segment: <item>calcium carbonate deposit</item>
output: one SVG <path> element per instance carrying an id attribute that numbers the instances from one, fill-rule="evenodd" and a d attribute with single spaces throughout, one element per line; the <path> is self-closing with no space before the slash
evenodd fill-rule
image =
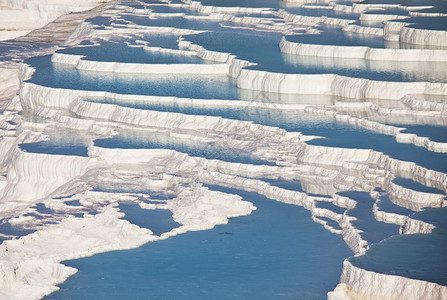
<path id="1" fill-rule="evenodd" d="M 447 299 L 447 264 L 443 253 L 447 246 L 447 5 L 444 1 L 362 0 L 199 0 L 26 1 L 0 0 L 0 109 L 0 299 L 378 299 Z"/>

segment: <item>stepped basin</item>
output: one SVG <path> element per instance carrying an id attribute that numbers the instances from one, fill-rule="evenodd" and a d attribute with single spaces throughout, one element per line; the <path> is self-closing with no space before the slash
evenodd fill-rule
<path id="1" fill-rule="evenodd" d="M 183 299 L 202 298 L 228 299 L 267 298 L 296 299 L 297 294 L 304 299 L 326 299 L 326 293 L 335 286 L 342 261 L 346 257 L 352 254 L 339 236 L 328 232 L 319 224 L 313 223 L 308 212 L 300 207 L 276 202 L 256 194 L 226 188 L 211 186 L 210 188 L 241 195 L 245 200 L 252 201 L 257 208 L 251 215 L 231 219 L 228 225 L 216 226 L 213 230 L 192 232 L 170 238 L 166 240 L 147 244 L 137 249 L 102 254 L 66 263 L 79 269 L 79 272 L 60 285 L 61 290 L 50 295 L 44 299 L 82 298 L 86 295 L 93 297 L 99 296 L 110 297 L 153 297 Z M 130 276 L 135 279 L 129 282 L 126 278 Z M 272 281 L 272 273 L 276 279 Z"/>
<path id="2" fill-rule="evenodd" d="M 220 98 L 227 99 L 239 99 L 239 92 L 232 80 L 228 76 L 218 75 L 178 75 L 134 74 L 81 71 L 73 67 L 62 65 L 52 64 L 50 55 L 27 60 L 31 65 L 37 68 L 30 82 L 45 86 L 57 88 L 104 91 L 126 94 L 133 94 L 137 93 L 143 95 L 188 97 L 206 99 Z"/>
<path id="3" fill-rule="evenodd" d="M 430 140 L 438 142 L 446 143 L 447 141 L 447 127 L 443 126 L 418 125 L 405 125 L 406 129 L 401 132 L 404 133 L 411 133 L 420 136 L 428 137 Z"/>
<path id="4" fill-rule="evenodd" d="M 443 285 L 447 285 L 447 263 L 443 258 L 444 254 L 444 250 L 447 246 L 446 229 L 446 208 L 434 208 L 412 215 L 413 218 L 434 224 L 436 227 L 431 234 L 416 234 L 395 236 L 371 247 L 364 256 L 352 257 L 348 260 L 354 265 L 363 269 L 380 273 L 400 276 L 437 283 Z"/>
<path id="5" fill-rule="evenodd" d="M 445 192 L 436 188 L 430 187 L 422 184 L 413 180 L 406 178 L 398 177 L 394 179 L 393 178 L 393 183 L 404 187 L 408 189 L 425 193 L 440 194 L 445 194 Z"/>
<path id="6" fill-rule="evenodd" d="M 52 130 L 48 132 L 49 138 L 48 140 L 31 143 L 24 143 L 19 145 L 20 149 L 26 152 L 46 154 L 59 155 L 67 155 L 82 156 L 87 157 L 88 148 L 88 141 L 85 140 L 84 135 L 81 131 L 75 130 L 59 129 L 61 130 Z"/>
<path id="7" fill-rule="evenodd" d="M 399 22 L 400 22 L 410 23 L 406 26 L 410 28 L 438 31 L 443 31 L 447 30 L 447 16 L 438 16 L 434 17 L 415 17 L 407 18 L 399 20 Z"/>
<path id="8" fill-rule="evenodd" d="M 223 28 L 218 24 L 221 22 L 210 20 L 202 20 L 198 17 L 197 19 L 189 17 L 189 18 L 182 16 L 176 16 L 156 18 L 151 18 L 140 16 L 125 16 L 125 19 L 137 25 L 143 26 L 154 27 L 164 27 L 185 29 L 198 30 L 220 30 Z M 188 13 L 187 15 L 190 16 L 195 14 Z"/>
<path id="9" fill-rule="evenodd" d="M 337 58 L 283 54 L 278 48 L 281 38 L 281 34 L 269 33 L 256 34 L 240 32 L 236 33 L 221 31 L 222 32 L 203 33 L 184 37 L 189 41 L 202 46 L 207 50 L 234 54 L 240 59 L 256 63 L 258 65 L 246 67 L 246 69 L 259 70 L 278 73 L 297 74 L 335 74 L 343 76 L 362 78 L 378 81 L 396 81 L 411 82 L 416 81 L 447 82 L 447 76 L 444 71 L 447 67 L 447 63 L 431 62 L 370 61 L 361 59 Z M 287 40 L 307 40 L 300 35 L 293 37 L 287 37 Z M 242 44 L 231 43 L 234 38 L 245 40 Z M 304 37 L 315 37 L 320 40 L 320 35 L 304 35 Z M 331 44 L 331 38 L 326 42 Z M 341 36 L 345 34 L 340 31 Z"/>
<path id="10" fill-rule="evenodd" d="M 273 165 L 274 164 L 257 158 L 247 151 L 233 151 L 224 147 L 225 145 L 214 143 L 201 142 L 200 139 L 195 140 L 191 140 L 187 138 L 179 138 L 171 136 L 168 134 L 155 132 L 139 133 L 126 132 L 125 134 L 106 139 L 98 139 L 93 142 L 95 146 L 103 148 L 136 149 L 160 149 L 161 152 L 164 149 L 169 149 L 188 154 L 192 156 L 201 157 L 226 161 L 258 165 L 261 164 Z"/>
<path id="11" fill-rule="evenodd" d="M 412 210 L 405 208 L 393 203 L 389 198 L 388 196 L 384 195 L 383 194 L 377 204 L 378 207 L 380 211 L 384 211 L 388 213 L 392 213 L 397 214 L 404 216 L 408 216 L 413 214 L 414 213 Z"/>
<path id="12" fill-rule="evenodd" d="M 324 139 L 317 139 L 307 142 L 308 144 L 332 147 L 342 147 L 364 149 L 372 148 L 376 151 L 379 151 L 394 158 L 404 161 L 412 161 L 419 165 L 429 169 L 445 172 L 447 171 L 447 161 L 445 154 L 432 152 L 420 147 L 415 146 L 411 144 L 405 144 L 397 143 L 394 137 L 387 136 L 369 131 L 363 130 L 360 136 L 357 131 L 346 128 L 343 135 L 334 134 Z"/>
<path id="13" fill-rule="evenodd" d="M 361 230 L 360 234 L 364 240 L 366 240 L 370 244 L 380 243 L 379 242 L 391 236 L 399 234 L 399 226 L 394 224 L 388 224 L 377 221 L 372 212 L 372 208 L 374 201 L 367 192 L 341 192 L 337 194 L 353 199 L 357 202 L 355 208 L 350 209 L 347 214 L 358 219 L 352 222 L 355 228 Z"/>
<path id="14" fill-rule="evenodd" d="M 343 31 L 339 28 L 333 28 L 326 26 L 328 27 L 321 27 L 321 33 L 316 34 L 291 35 L 286 37 L 287 41 L 305 44 L 322 45 L 345 46 L 358 46 L 375 48 L 392 49 L 400 48 L 399 43 L 391 41 L 384 40 L 383 37 L 378 36 L 357 34 L 355 33 Z"/>
<path id="15" fill-rule="evenodd" d="M 165 105 L 155 105 L 146 103 L 132 102 L 128 102 L 117 100 L 105 100 L 106 103 L 113 103 L 121 106 L 160 111 L 177 112 L 192 115 L 203 115 L 220 116 L 227 119 L 250 121 L 263 125 L 279 127 L 289 132 L 300 132 L 306 135 L 325 137 L 312 140 L 307 142 L 308 144 L 332 147 L 371 149 L 381 152 L 388 155 L 393 158 L 406 161 L 413 161 L 419 165 L 427 168 L 444 172 L 447 170 L 447 161 L 444 154 L 430 151 L 426 149 L 409 144 L 397 143 L 394 137 L 378 133 L 351 125 L 344 123 L 335 121 L 331 116 L 325 116 L 315 115 L 298 111 L 289 111 L 276 108 L 273 101 L 273 109 L 251 108 L 256 105 L 256 101 L 246 105 L 249 107 L 242 110 L 238 108 L 234 109 L 209 109 L 201 108 Z M 410 152 L 406 149 L 412 149 Z"/>
<path id="16" fill-rule="evenodd" d="M 115 43 L 105 43 L 99 46 L 84 47 L 70 48 L 57 51 L 56 53 L 85 56 L 83 60 L 106 62 L 136 63 L 143 64 L 201 64 L 205 62 L 196 56 L 154 52 L 149 52 L 139 47 L 130 47 L 126 45 Z"/>

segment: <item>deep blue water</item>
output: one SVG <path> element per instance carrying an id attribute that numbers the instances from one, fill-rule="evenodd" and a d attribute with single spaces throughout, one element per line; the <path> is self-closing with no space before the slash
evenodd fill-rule
<path id="1" fill-rule="evenodd" d="M 315 205 L 316 206 L 314 207 L 327 209 L 336 212 L 334 213 L 343 214 L 346 210 L 346 208 L 340 207 L 330 202 L 324 201 L 316 201 Z"/>
<path id="2" fill-rule="evenodd" d="M 387 195 L 381 195 L 379 200 L 377 204 L 379 209 L 379 210 L 384 211 L 390 213 L 394 213 L 406 216 L 412 215 L 414 212 L 411 210 L 400 206 L 395 204 L 391 201 Z"/>
<path id="3" fill-rule="evenodd" d="M 446 219 L 447 208 L 433 208 L 413 215 L 412 217 L 418 219 L 434 224 L 437 228 L 430 234 L 416 234 L 395 236 L 371 247 L 364 256 L 352 257 L 348 260 L 355 265 L 364 269 L 382 273 L 403 276 L 410 278 L 433 282 L 447 286 L 447 260 L 444 258 L 447 247 L 447 217 Z"/>
<path id="4" fill-rule="evenodd" d="M 393 178 L 393 183 L 404 187 L 413 190 L 426 193 L 443 194 L 445 194 L 444 191 L 440 190 L 439 189 L 427 186 L 420 183 L 407 178 L 398 177 L 394 179 Z"/>
<path id="5" fill-rule="evenodd" d="M 393 235 L 398 234 L 400 226 L 393 224 L 389 224 L 377 221 L 374 216 L 372 209 L 374 201 L 367 192 L 355 192 L 351 191 L 347 192 L 341 192 L 337 194 L 353 199 L 357 202 L 355 208 L 351 209 L 346 213 L 358 219 L 351 223 L 358 229 L 362 231 L 360 234 L 364 240 L 368 241 L 371 244 L 377 243 Z"/>
<path id="6" fill-rule="evenodd" d="M 322 217 L 321 216 L 317 217 L 317 218 L 326 222 L 326 226 L 327 225 L 336 230 L 342 230 L 341 226 L 335 221 L 329 218 L 325 217 Z"/>
<path id="7" fill-rule="evenodd" d="M 320 225 L 313 222 L 308 211 L 300 207 L 276 202 L 256 194 L 212 186 L 213 189 L 242 195 L 245 200 L 253 202 L 258 209 L 248 216 L 231 219 L 228 225 L 217 226 L 214 230 L 190 232 L 161 241 L 149 243 L 137 249 L 111 252 L 71 261 L 65 263 L 81 270 L 60 286 L 61 290 L 44 299 L 52 299 L 184 299 L 326 299 L 326 293 L 334 288 L 338 281 L 343 259 L 352 254 L 340 236 L 330 233 Z"/>
<path id="8" fill-rule="evenodd" d="M 447 143 L 447 127 L 443 126 L 423 125 L 405 125 L 403 126 L 407 128 L 401 132 L 404 133 L 413 133 L 418 135 L 419 136 L 427 137 L 431 140 L 436 142 Z"/>
<path id="9" fill-rule="evenodd" d="M 131 203 L 121 202 L 119 205 L 119 210 L 125 214 L 124 219 L 140 227 L 150 229 L 154 235 L 160 235 L 173 229 L 182 226 L 173 220 L 171 211 L 164 209 L 142 209 L 139 205 L 135 203 Z"/>

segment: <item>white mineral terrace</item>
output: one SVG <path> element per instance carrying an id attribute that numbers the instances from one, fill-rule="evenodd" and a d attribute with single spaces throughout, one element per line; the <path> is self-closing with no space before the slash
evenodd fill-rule
<path id="1" fill-rule="evenodd" d="M 218 185 L 257 193 L 275 201 L 301 206 L 310 212 L 313 220 L 334 234 L 339 234 L 356 256 L 364 255 L 373 244 L 356 225 L 357 219 L 350 214 L 359 202 L 338 192 L 365 191 L 374 204 L 370 212 L 376 222 L 400 225 L 400 234 L 429 234 L 437 228 L 432 224 L 415 218 L 411 215 L 428 207 L 437 208 L 446 206 L 447 174 L 371 149 L 358 149 L 310 144 L 321 137 L 287 130 L 276 126 L 212 115 L 138 108 L 135 104 L 186 109 L 242 110 L 246 108 L 298 113 L 332 119 L 339 124 L 391 137 L 398 143 L 414 146 L 430 155 L 447 154 L 447 143 L 433 140 L 429 137 L 405 132 L 405 126 L 396 124 L 445 126 L 447 83 L 422 81 L 383 81 L 329 74 L 282 73 L 256 70 L 257 64 L 231 53 L 209 50 L 205 46 L 185 40 L 184 36 L 206 33 L 208 29 L 142 25 L 120 18 L 135 15 L 152 20 L 178 18 L 194 22 L 213 22 L 227 30 L 242 30 L 282 35 L 277 51 L 295 56 L 358 59 L 369 61 L 447 62 L 447 30 L 417 29 L 404 21 L 392 22 L 409 17 L 444 17 L 442 13 L 424 12 L 429 6 L 415 6 L 296 0 L 282 1 L 282 9 L 208 6 L 198 1 L 161 1 L 139 8 L 132 7 L 128 2 L 113 1 L 107 6 L 78 16 L 80 24 L 75 28 L 64 27 L 72 34 L 63 38 L 64 42 L 36 49 L 15 39 L 20 51 L 9 44 L 0 44 L 5 51 L 0 62 L 0 221 L 29 228 L 34 232 L 20 236 L 0 232 L 0 299 L 39 299 L 58 289 L 57 285 L 78 271 L 60 262 L 109 251 L 136 248 L 148 242 L 167 238 L 190 231 L 210 229 L 219 224 L 226 224 L 230 218 L 250 214 L 256 207 L 239 196 L 210 190 L 205 185 Z M 242 99 L 211 99 L 119 93 L 78 88 L 59 88 L 33 82 L 36 68 L 23 60 L 38 55 L 51 54 L 51 64 L 79 71 L 128 76 L 169 74 L 174 75 L 221 76 L 232 80 Z M 433 282 L 364 270 L 345 259 L 338 286 L 328 294 L 328 299 L 447 299 L 447 287 Z M 43 26 L 64 14 L 91 9 L 103 1 L 24 1 L 0 0 L 0 40 L 15 38 Z M 83 42 L 98 45 L 115 39 L 122 41 L 130 48 L 140 48 L 153 55 L 176 55 L 203 59 L 203 64 L 136 63 L 93 60 L 86 55 L 55 52 L 59 49 L 78 46 Z M 249 150 L 251 156 L 265 163 L 235 162 L 199 157 L 173 149 L 133 149 L 109 148 L 96 144 L 96 139 L 154 133 L 153 141 L 192 147 L 203 144 L 216 145 L 234 154 Z M 340 46 L 289 42 L 286 36 L 301 33 L 319 34 L 319 26 L 333 26 L 342 32 L 418 45 L 417 49 L 382 49 L 365 46 Z M 120 201 L 132 202 L 144 209 L 169 209 L 180 226 L 159 236 L 124 219 L 118 207 Z M 86 152 L 84 156 L 43 153 L 24 150 L 20 145 L 52 141 L 51 130 L 75 131 Z M 160 204 L 146 204 L 142 199 L 151 197 L 137 192 L 115 193 L 95 190 L 94 186 L 137 185 L 151 191 L 169 192 L 172 198 Z M 383 22 L 383 27 L 369 27 L 352 19 L 289 13 L 289 7 L 324 10 L 353 15 L 362 21 Z M 38 204 L 63 213 L 46 224 L 34 216 Z M 253 102 L 252 91 L 276 94 L 293 101 Z M 303 190 L 297 191 L 275 186 L 264 179 L 299 180 Z M 144 39 L 148 33 L 175 39 L 173 48 L 154 45 Z M 440 191 L 440 193 L 419 191 L 393 182 L 397 178 L 403 178 Z M 22 39 L 46 39 L 54 29 L 50 25 Z M 78 201 L 84 209 L 95 210 L 97 214 L 72 215 L 75 209 L 66 201 Z M 406 214 L 388 210 L 381 205 L 386 201 L 412 212 Z M 156 12 L 156 7 L 189 10 L 194 13 Z M 346 209 L 342 212 L 317 206 L 322 202 Z M 96 15 L 112 21 L 101 26 L 94 23 Z M 407 15 L 393 14 L 392 9 L 404 11 Z M 373 14 L 388 9 L 390 14 Z"/>

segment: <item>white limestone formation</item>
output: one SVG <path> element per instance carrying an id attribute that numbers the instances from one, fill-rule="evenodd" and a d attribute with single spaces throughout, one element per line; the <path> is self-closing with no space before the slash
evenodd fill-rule
<path id="1" fill-rule="evenodd" d="M 0 40 L 7 40 L 26 35 L 33 30 L 41 27 L 53 21 L 60 16 L 71 13 L 88 10 L 100 4 L 106 1 L 93 0 L 71 1 L 64 0 L 60 1 L 42 0 L 35 0 L 25 1 L 21 0 L 17 1 L 11 0 L 2 0 L 0 3 Z"/>
<path id="2" fill-rule="evenodd" d="M 432 7 L 355 3 L 349 5 L 316 0 L 288 0 L 283 9 L 205 6 L 198 1 L 185 0 L 180 3 L 165 1 L 135 9 L 122 2 L 101 15 L 117 21 L 100 28 L 88 22 L 81 23 L 66 41 L 65 46 L 73 46 L 84 40 L 97 43 L 118 37 L 125 40 L 129 47 L 140 47 L 148 52 L 195 56 L 213 64 L 136 64 L 87 60 L 85 56 L 53 53 L 53 64 L 63 64 L 85 71 L 161 74 L 220 74 L 235 78 L 244 100 L 182 98 L 117 94 L 108 92 L 53 88 L 29 82 L 35 70 L 24 63 L 18 71 L 17 65 L 0 64 L 0 217 L 7 223 L 32 225 L 37 232 L 3 242 L 0 246 L 0 299 L 38 299 L 57 289 L 57 285 L 77 271 L 60 262 L 112 250 L 126 249 L 193 230 L 203 230 L 227 223 L 229 218 L 250 214 L 256 207 L 236 195 L 208 190 L 203 184 L 218 185 L 257 193 L 273 200 L 301 206 L 310 211 L 313 220 L 335 234 L 340 234 L 356 256 L 364 254 L 371 246 L 348 213 L 358 202 L 336 193 L 343 191 L 366 191 L 375 202 L 371 212 L 377 221 L 400 225 L 400 234 L 431 233 L 435 226 L 407 215 L 388 212 L 379 207 L 383 192 L 396 204 L 417 211 L 425 207 L 444 207 L 447 203 L 443 194 L 423 193 L 392 183 L 394 177 L 404 177 L 446 191 L 447 174 L 422 167 L 413 162 L 397 160 L 371 149 L 354 149 L 310 145 L 305 143 L 317 137 L 255 123 L 218 117 L 126 107 L 135 104 L 150 104 L 181 108 L 266 109 L 280 111 L 291 111 L 331 117 L 336 121 L 393 136 L 401 143 L 409 143 L 436 152 L 447 152 L 446 144 L 432 141 L 428 138 L 402 132 L 404 126 L 385 124 L 383 117 L 407 116 L 436 119 L 441 125 L 447 110 L 443 99 L 447 94 L 447 84 L 436 82 L 399 82 L 377 81 L 331 74 L 288 74 L 246 69 L 257 64 L 242 60 L 233 54 L 206 50 L 203 46 L 185 41 L 182 36 L 202 33 L 207 31 L 170 27 L 137 25 L 124 17 L 133 14 L 156 19 L 177 17 L 194 20 L 219 22 L 224 29 L 267 31 L 283 35 L 278 51 L 299 56 L 343 58 L 368 60 L 372 69 L 380 61 L 447 62 L 446 50 L 418 49 L 381 49 L 327 45 L 314 45 L 288 42 L 285 35 L 300 33 L 319 33 L 318 25 L 337 26 L 344 31 L 425 46 L 444 47 L 445 31 L 415 29 L 403 21 L 395 22 L 404 16 L 373 12 L 391 8 L 407 11 L 409 16 L 435 17 L 443 15 L 418 11 Z M 327 299 L 442 299 L 447 297 L 446 287 L 430 282 L 368 271 L 355 266 L 346 259 L 339 284 Z M 258 165 L 198 157 L 168 149 L 125 149 L 100 147 L 93 142 L 97 137 L 108 138 L 122 134 L 144 141 L 149 134 L 155 142 L 197 147 L 211 145 L 240 154 L 245 153 L 266 163 Z M 97 4 L 94 0 L 82 4 L 0 0 L 9 10 L 0 12 L 19 34 L 38 23 L 42 26 L 62 13 L 84 9 Z M 72 129 L 86 136 L 84 142 L 88 147 L 88 157 L 25 152 L 19 144 L 51 140 L 50 130 L 55 129 Z M 117 207 L 123 200 L 135 203 L 143 209 L 169 209 L 180 226 L 158 236 L 125 220 Z M 359 20 L 367 22 L 385 22 L 384 29 L 354 24 L 354 20 L 291 14 L 286 10 L 291 5 L 314 9 L 333 10 L 357 15 Z M 160 204 L 144 203 L 139 197 L 150 197 L 142 193 L 120 193 L 93 191 L 96 186 L 136 186 L 158 191 L 168 191 L 172 198 Z M 66 214 L 51 225 L 39 221 L 29 214 L 37 203 Z M 179 49 L 170 49 L 151 45 L 145 34 L 168 34 L 177 36 Z M 289 95 L 290 103 L 251 101 L 250 90 Z M 265 179 L 297 180 L 301 182 L 302 192 L 278 187 Z M 63 202 L 76 199 L 82 207 L 96 210 L 97 215 L 68 216 L 75 209 Z M 198 13 L 154 12 L 154 7 L 190 9 Z M 322 201 L 347 209 L 344 213 L 318 206 Z M 323 100 L 299 102 L 306 94 L 323 96 Z M 28 10 L 19 18 L 15 18 L 18 8 Z"/>
<path id="3" fill-rule="evenodd" d="M 315 56 L 341 58 L 356 58 L 374 61 L 430 61 L 447 62 L 447 50 L 415 49 L 384 49 L 364 47 L 348 46 L 319 45 L 315 44 L 308 44 L 289 42 L 283 37 L 281 41 L 280 46 L 282 52 L 297 55 Z"/>
<path id="4" fill-rule="evenodd" d="M 399 276 L 393 275 L 382 274 L 370 271 L 364 270 L 353 265 L 346 259 L 343 265 L 343 272 L 341 278 L 341 282 L 333 292 L 328 293 L 328 299 L 334 300 L 339 299 L 429 299 L 444 299 L 447 295 L 447 288 L 438 284 L 420 280 L 411 279 Z"/>

